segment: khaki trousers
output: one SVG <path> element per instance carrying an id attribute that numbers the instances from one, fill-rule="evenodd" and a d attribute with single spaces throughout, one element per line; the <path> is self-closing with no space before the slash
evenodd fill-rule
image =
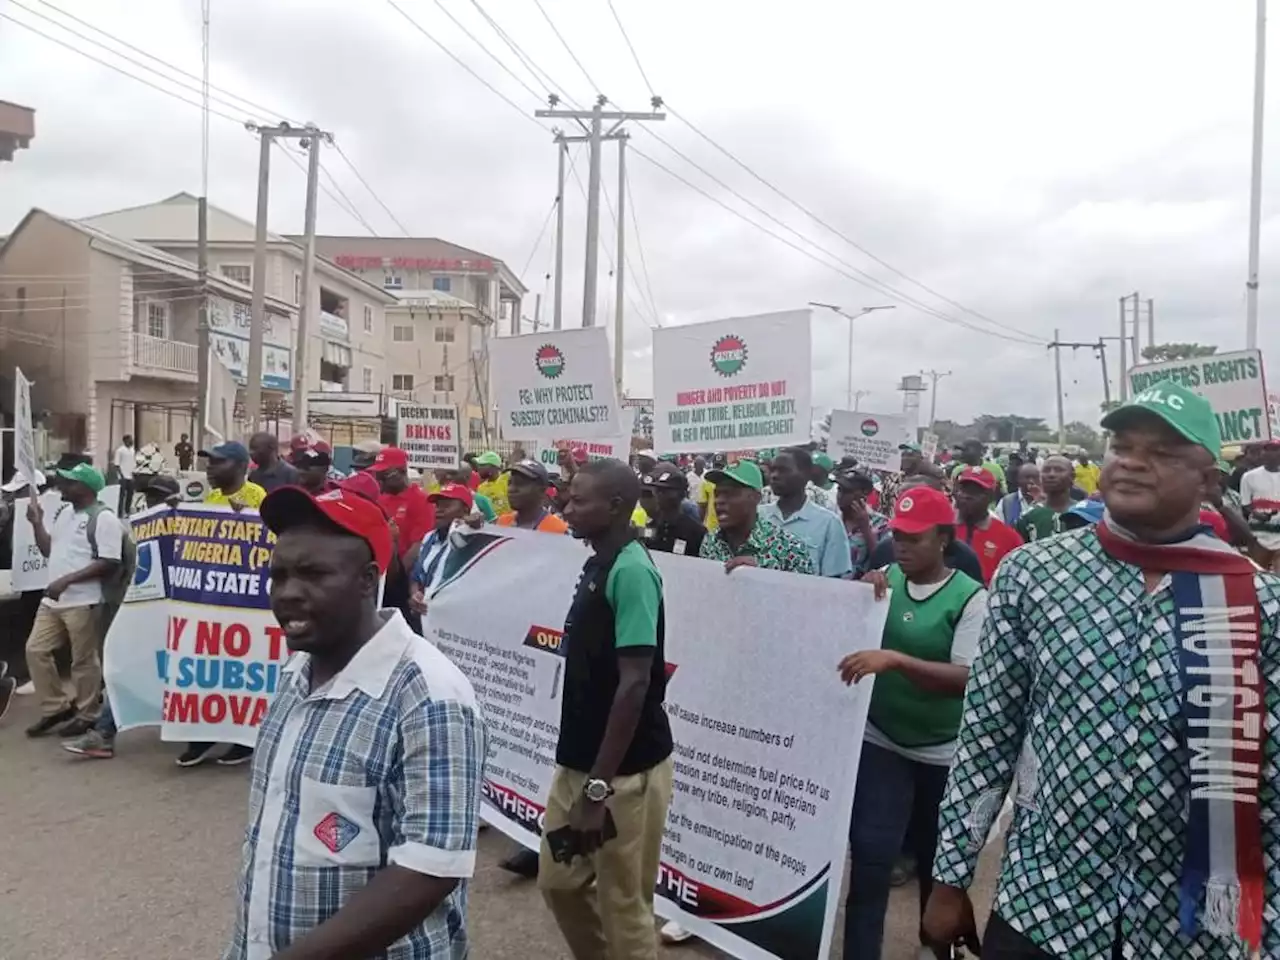
<path id="1" fill-rule="evenodd" d="M 589 857 L 575 857 L 570 864 L 555 863 L 544 835 L 567 824 L 572 806 L 581 795 L 587 775 L 557 766 L 552 780 L 546 810 L 540 854 L 538 884 L 576 960 L 657 960 L 657 947 L 654 925 L 653 902 L 666 817 L 672 794 L 673 763 L 670 757 L 644 773 L 613 779 L 614 795 L 607 802 L 619 834 Z"/>
<path id="2" fill-rule="evenodd" d="M 26 657 L 32 681 L 40 698 L 42 716 L 53 716 L 73 706 L 80 717 L 92 720 L 98 712 L 102 683 L 102 667 L 99 652 L 100 645 L 99 624 L 94 605 L 57 609 L 42 602 L 38 610 L 26 646 Z M 71 677 L 74 685 L 75 703 L 69 703 L 54 659 L 54 652 L 69 642 L 71 653 Z"/>

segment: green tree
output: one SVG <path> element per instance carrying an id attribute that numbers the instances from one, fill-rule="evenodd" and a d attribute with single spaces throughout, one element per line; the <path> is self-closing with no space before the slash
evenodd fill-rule
<path id="1" fill-rule="evenodd" d="M 1196 343 L 1167 343 L 1148 346 L 1142 350 L 1142 357 L 1151 363 L 1191 359 L 1215 354 L 1217 349 L 1216 345 L 1207 345 Z"/>
<path id="2" fill-rule="evenodd" d="M 1098 431 L 1085 422 L 1075 421 L 1064 425 L 1064 438 L 1066 443 L 1083 447 L 1086 451 L 1096 455 L 1101 453 L 1103 448 L 1102 439 Z"/>

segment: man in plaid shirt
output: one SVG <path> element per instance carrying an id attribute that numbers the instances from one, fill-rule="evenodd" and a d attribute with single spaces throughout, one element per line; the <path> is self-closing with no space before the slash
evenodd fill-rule
<path id="1" fill-rule="evenodd" d="M 376 957 L 392 960 L 459 960 L 467 956 L 465 880 L 473 874 L 485 745 L 483 726 L 469 682 L 436 648 L 413 634 L 398 611 L 376 611 L 377 586 L 393 551 L 386 517 L 376 505 L 341 488 L 312 497 L 299 488 L 282 488 L 262 502 L 261 516 L 279 538 L 271 562 L 271 605 L 294 655 L 285 667 L 282 685 L 261 727 L 254 764 L 235 929 L 223 960 L 319 960 Z"/>

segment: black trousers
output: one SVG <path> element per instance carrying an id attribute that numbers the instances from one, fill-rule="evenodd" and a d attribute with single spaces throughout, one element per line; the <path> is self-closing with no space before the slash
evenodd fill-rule
<path id="1" fill-rule="evenodd" d="M 998 914 L 992 913 L 983 936 L 982 949 L 982 960 L 1058 960 L 1053 955 L 1039 948 L 1030 940 L 1012 928 Z M 1122 960 L 1122 951 L 1118 928 L 1111 953 L 1111 960 Z"/>
<path id="2" fill-rule="evenodd" d="M 134 486 L 132 478 L 126 479 L 121 477 L 119 481 L 119 492 L 117 516 L 123 519 L 129 516 L 133 495 Z"/>

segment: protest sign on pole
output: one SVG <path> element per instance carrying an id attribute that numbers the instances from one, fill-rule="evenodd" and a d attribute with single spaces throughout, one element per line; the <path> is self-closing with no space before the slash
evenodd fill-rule
<path id="1" fill-rule="evenodd" d="M 900 444 L 914 442 L 914 436 L 905 414 L 880 414 L 843 410 L 833 410 L 827 451 L 836 460 L 848 456 L 854 457 L 861 468 L 897 472 L 901 465 Z"/>
<path id="2" fill-rule="evenodd" d="M 506 440 L 535 440 L 557 436 L 571 436 L 583 439 L 611 439 L 621 434 L 619 409 L 609 343 L 603 326 L 493 339 L 490 343 L 490 366 L 502 437 Z"/>
<path id="3" fill-rule="evenodd" d="M 815 960 L 828 957 L 840 892 L 856 773 L 871 691 L 868 682 L 849 688 L 841 684 L 834 667 L 846 653 L 878 647 L 888 604 L 875 602 L 868 586 L 747 568 L 726 577 L 721 564 L 665 554 L 653 554 L 665 582 L 667 691 L 666 706 L 674 741 L 675 788 L 664 835 L 655 909 L 734 957 Z M 484 819 L 528 847 L 537 847 L 557 741 L 565 667 L 561 627 L 582 568 L 581 545 L 569 539 L 488 528 L 471 535 L 446 559 L 440 585 L 430 599 L 424 631 L 470 679 L 486 719 L 490 747 L 481 809 Z M 777 669 L 781 637 L 806 636 L 805 657 L 787 657 L 787 670 Z M 495 594 L 511 602 L 492 603 Z"/>
<path id="4" fill-rule="evenodd" d="M 201 505 L 159 506 L 130 519 L 137 549 L 135 578 L 105 640 L 104 677 L 118 728 L 159 725 L 164 740 L 255 744 L 259 725 L 280 682 L 282 666 L 288 655 L 283 632 L 270 612 L 267 588 L 273 538 L 255 511 Z"/>
<path id="5" fill-rule="evenodd" d="M 33 526 L 27 518 L 28 497 L 13 501 L 11 588 L 16 592 L 43 590 L 48 584 L 47 560 L 36 545 Z M 54 516 L 62 501 L 60 494 L 54 490 L 40 496 L 40 504 L 44 514 L 46 525 L 51 525 Z"/>
<path id="6" fill-rule="evenodd" d="M 652 445 L 654 432 L 654 402 L 652 398 L 625 398 L 622 403 L 624 410 L 630 409 L 634 410 L 634 419 L 631 430 L 632 435 L 646 441 L 648 445 Z"/>
<path id="7" fill-rule="evenodd" d="M 1261 351 L 1252 349 L 1242 351 L 1135 366 L 1128 373 L 1132 396 L 1157 387 L 1164 381 L 1173 381 L 1207 399 L 1218 419 L 1223 444 L 1261 443 L 1273 438 L 1271 419 L 1268 415 L 1268 399 Z"/>
<path id="8" fill-rule="evenodd" d="M 655 329 L 653 336 L 655 399 L 654 447 L 661 453 L 703 453 L 807 443 L 810 438 L 811 394 L 811 346 L 810 313 L 807 309 Z"/>
<path id="9" fill-rule="evenodd" d="M 457 407 L 452 405 L 418 405 L 401 402 L 397 409 L 397 446 L 406 452 L 409 466 L 422 470 L 450 469 L 459 467 L 461 455 Z"/>
<path id="10" fill-rule="evenodd" d="M 36 483 L 37 469 L 34 435 L 34 424 L 30 393 L 31 382 L 25 377 L 21 369 L 15 366 L 14 441 L 15 472 L 32 484 Z"/>

